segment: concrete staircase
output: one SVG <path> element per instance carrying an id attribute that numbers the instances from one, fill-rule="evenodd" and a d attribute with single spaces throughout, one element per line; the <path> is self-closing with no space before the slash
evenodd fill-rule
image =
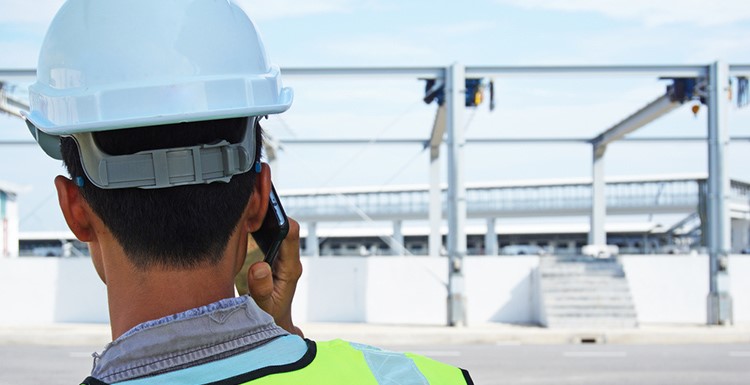
<path id="1" fill-rule="evenodd" d="M 602 259 L 581 256 L 573 257 L 552 257 L 542 257 L 538 270 L 538 284 L 540 320 L 543 326 L 550 328 L 632 328 L 637 327 L 637 317 L 624 270 L 616 258 Z"/>

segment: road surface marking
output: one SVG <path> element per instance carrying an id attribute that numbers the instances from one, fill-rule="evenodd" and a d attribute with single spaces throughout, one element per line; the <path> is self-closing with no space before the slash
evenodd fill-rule
<path id="1" fill-rule="evenodd" d="M 431 357 L 456 357 L 461 356 L 461 352 L 459 351 L 444 351 L 432 350 L 428 351 L 427 350 L 423 351 L 414 351 L 413 353 L 424 356 Z"/>
<path id="2" fill-rule="evenodd" d="M 576 358 L 618 358 L 627 357 L 627 352 L 616 351 L 612 352 L 605 351 L 601 352 L 596 352 L 574 351 L 563 352 L 563 357 Z"/>

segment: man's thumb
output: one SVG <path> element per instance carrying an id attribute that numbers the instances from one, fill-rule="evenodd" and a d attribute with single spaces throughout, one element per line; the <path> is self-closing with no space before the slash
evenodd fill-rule
<path id="1" fill-rule="evenodd" d="M 273 291 L 273 279 L 270 266 L 265 262 L 260 261 L 253 264 L 248 270 L 248 287 L 249 293 L 258 305 L 266 311 L 271 310 L 264 307 L 271 298 Z"/>

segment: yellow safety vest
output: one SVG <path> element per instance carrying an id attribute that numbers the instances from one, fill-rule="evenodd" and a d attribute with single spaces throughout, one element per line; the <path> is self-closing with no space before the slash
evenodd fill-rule
<path id="1" fill-rule="evenodd" d="M 415 354 L 389 352 L 372 347 L 339 340 L 316 342 L 308 341 L 308 352 L 297 362 L 285 365 L 266 367 L 237 376 L 214 382 L 205 385 L 293 385 L 301 384 L 310 385 L 458 385 L 474 385 L 467 371 Z M 93 378 L 88 378 L 80 385 L 108 385 Z"/>

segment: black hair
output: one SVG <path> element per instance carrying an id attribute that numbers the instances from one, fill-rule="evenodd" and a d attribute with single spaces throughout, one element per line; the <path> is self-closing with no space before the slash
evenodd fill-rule
<path id="1" fill-rule="evenodd" d="M 173 269 L 185 269 L 218 262 L 226 249 L 228 241 L 235 228 L 253 190 L 255 179 L 254 170 L 233 176 L 228 183 L 219 182 L 154 189 L 127 188 L 123 189 L 101 189 L 92 184 L 85 175 L 76 142 L 72 137 L 61 137 L 61 146 L 64 164 L 73 179 L 84 178 L 84 185 L 79 188 L 84 199 L 100 218 L 123 248 L 126 255 L 137 268 L 144 269 L 155 266 Z M 231 119 L 195 122 L 107 131 L 94 133 L 94 138 L 101 150 L 111 155 L 133 154 L 140 151 L 214 143 L 220 140 L 226 140 L 233 144 L 240 141 L 245 131 L 248 117 Z M 256 121 L 254 133 L 256 139 L 255 162 L 260 160 L 262 144 L 262 129 Z"/>

